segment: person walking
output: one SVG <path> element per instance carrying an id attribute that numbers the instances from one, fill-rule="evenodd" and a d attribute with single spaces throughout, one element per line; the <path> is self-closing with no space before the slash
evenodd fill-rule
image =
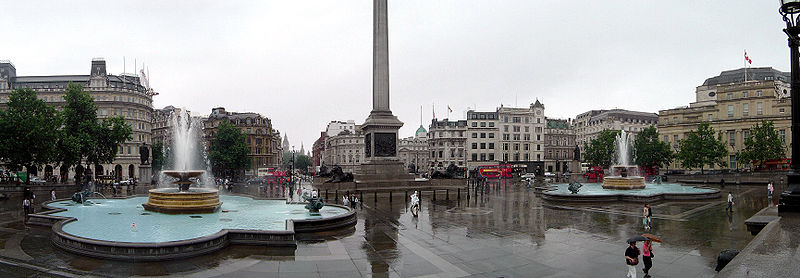
<path id="1" fill-rule="evenodd" d="M 25 198 L 24 200 L 23 198 L 23 207 L 25 216 L 27 217 L 27 216 L 30 212 L 30 204 L 31 204 L 29 199 Z"/>
<path id="2" fill-rule="evenodd" d="M 768 198 L 771 199 L 773 194 L 774 188 L 773 183 L 772 185 L 772 181 L 770 181 L 767 186 L 768 194 Z"/>
<path id="3" fill-rule="evenodd" d="M 55 189 L 51 189 L 50 193 L 51 197 L 51 201 L 55 201 L 56 200 L 56 196 Z"/>
<path id="4" fill-rule="evenodd" d="M 643 208 L 643 225 L 645 230 L 648 231 L 649 231 L 650 227 L 649 218 L 649 209 L 648 204 L 645 204 Z"/>
<path id="5" fill-rule="evenodd" d="M 643 276 L 646 278 L 650 278 L 649 271 L 652 267 L 652 256 L 653 258 L 652 245 L 650 240 L 644 242 L 642 250 L 642 256 L 644 265 L 644 269 L 643 270 L 645 275 Z"/>
<path id="6" fill-rule="evenodd" d="M 729 193 L 727 199 L 727 203 L 726 212 L 728 211 L 733 212 L 732 207 L 734 203 L 733 201 L 733 197 L 731 192 L 729 190 Z"/>
<path id="7" fill-rule="evenodd" d="M 637 276 L 636 268 L 635 268 L 638 263 L 639 250 L 636 246 L 636 242 L 634 240 L 625 251 L 626 262 L 628 270 L 626 277 L 631 278 L 636 278 Z"/>

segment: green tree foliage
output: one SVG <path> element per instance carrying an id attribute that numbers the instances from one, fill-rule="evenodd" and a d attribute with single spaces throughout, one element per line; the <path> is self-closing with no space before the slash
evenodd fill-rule
<path id="1" fill-rule="evenodd" d="M 247 169 L 250 165 L 250 159 L 248 158 L 249 148 L 246 144 L 246 135 L 233 125 L 226 121 L 222 121 L 218 127 L 215 138 L 211 142 L 209 157 L 214 169 L 225 176 L 234 176 L 240 170 Z"/>
<path id="2" fill-rule="evenodd" d="M 30 88 L 16 89 L 10 93 L 7 109 L 0 112 L 0 151 L 0 159 L 14 170 L 19 170 L 24 166 L 30 167 L 55 162 L 57 152 L 56 143 L 60 133 L 61 115 L 54 107 L 37 98 L 36 93 Z"/>
<path id="3" fill-rule="evenodd" d="M 700 168 L 702 173 L 705 165 L 718 165 L 722 167 L 727 165 L 724 159 L 728 153 L 726 145 L 722 140 L 722 135 L 715 132 L 708 122 L 700 123 L 697 130 L 692 130 L 685 139 L 679 140 L 679 150 L 677 156 L 682 163 L 684 167 L 691 168 Z"/>
<path id="4" fill-rule="evenodd" d="M 674 154 L 669 145 L 665 142 L 659 140 L 659 134 L 656 128 L 651 125 L 638 133 L 634 141 L 635 157 L 635 164 L 644 167 L 656 167 L 660 168 L 672 162 Z"/>
<path id="5" fill-rule="evenodd" d="M 153 172 L 155 173 L 161 170 L 165 164 L 164 146 L 162 142 L 158 141 L 153 144 L 152 149 L 152 164 Z"/>
<path id="6" fill-rule="evenodd" d="M 97 116 L 97 108 L 90 94 L 82 90 L 82 85 L 71 83 L 67 86 L 64 98 L 66 103 L 63 110 L 64 124 L 62 130 L 62 135 L 59 139 L 57 145 L 60 163 L 68 167 L 80 165 L 85 158 L 88 165 L 112 162 L 118 153 L 120 145 L 131 138 L 132 130 L 131 126 L 127 124 L 122 116 L 111 117 L 98 121 Z"/>
<path id="7" fill-rule="evenodd" d="M 618 130 L 604 130 L 599 133 L 597 137 L 591 140 L 588 145 L 584 143 L 584 161 L 606 168 L 610 166 L 614 158 L 614 145 L 617 135 L 621 132 Z"/>
<path id="8" fill-rule="evenodd" d="M 744 142 L 745 147 L 737 153 L 737 159 L 744 163 L 752 163 L 757 160 L 763 161 L 771 159 L 776 159 L 783 158 L 785 153 L 785 147 L 780 138 L 779 132 L 775 129 L 772 121 L 763 121 L 760 125 L 757 122 L 750 130 L 750 135 Z"/>
<path id="9" fill-rule="evenodd" d="M 306 155 L 297 153 L 295 157 L 295 164 L 294 162 L 295 169 L 299 169 L 305 172 L 310 167 L 313 165 L 312 161 L 310 157 Z"/>

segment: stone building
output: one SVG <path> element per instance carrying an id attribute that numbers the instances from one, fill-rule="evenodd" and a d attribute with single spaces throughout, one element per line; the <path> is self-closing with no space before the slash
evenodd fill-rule
<path id="1" fill-rule="evenodd" d="M 312 148 L 312 154 L 311 156 L 312 160 L 312 164 L 314 168 L 314 172 L 319 171 L 319 168 L 322 164 L 322 156 L 324 152 L 325 148 L 325 140 L 327 136 L 325 132 L 320 132 L 320 137 L 313 143 Z"/>
<path id="2" fill-rule="evenodd" d="M 429 170 L 431 174 L 436 171 L 445 172 L 447 167 L 452 164 L 463 169 L 466 169 L 466 150 L 465 148 L 467 136 L 467 120 L 462 120 L 450 121 L 447 119 L 440 120 L 433 119 L 429 127 L 428 136 L 428 146 L 431 156 L 429 159 L 430 166 Z"/>
<path id="3" fill-rule="evenodd" d="M 491 112 L 477 112 L 470 109 L 467 113 L 467 122 L 468 136 L 467 141 L 467 168 L 473 170 L 482 165 L 493 164 L 497 164 L 502 157 L 501 146 L 500 139 L 501 135 L 498 123 L 498 115 L 497 111 Z"/>
<path id="4" fill-rule="evenodd" d="M 116 179 L 135 178 L 141 181 L 150 181 L 152 177 L 150 162 L 151 133 L 153 112 L 152 101 L 152 91 L 142 85 L 138 76 L 131 74 L 112 75 L 107 73 L 105 60 L 101 58 L 96 58 L 91 60 L 90 74 L 84 75 L 17 76 L 15 67 L 10 61 L 0 61 L 0 109 L 4 108 L 9 100 L 9 95 L 12 90 L 28 87 L 34 90 L 39 98 L 61 110 L 65 103 L 64 98 L 65 91 L 69 83 L 81 84 L 84 91 L 88 92 L 94 100 L 97 110 L 97 117 L 101 119 L 114 116 L 123 116 L 125 120 L 132 128 L 132 139 L 120 145 L 119 153 L 112 163 L 90 166 L 91 170 L 96 176 L 105 175 L 114 175 Z M 46 165 L 37 169 L 30 169 L 34 175 L 49 177 L 55 175 L 62 177 L 67 176 L 69 180 L 73 180 L 75 175 L 83 173 L 85 165 L 81 165 L 69 168 L 63 167 L 55 169 L 56 165 Z"/>
<path id="5" fill-rule="evenodd" d="M 658 120 L 658 114 L 647 112 L 632 111 L 621 109 L 612 109 L 610 110 L 591 110 L 577 115 L 573 123 L 575 129 L 577 144 L 583 154 L 584 148 L 584 144 L 589 144 L 592 139 L 596 138 L 599 133 L 604 130 L 624 130 L 629 133 L 636 134 L 643 129 L 652 125 L 656 125 Z"/>
<path id="6" fill-rule="evenodd" d="M 430 156 L 428 142 L 428 134 L 424 127 L 421 124 L 415 133 L 415 136 L 401 139 L 398 148 L 398 157 L 404 164 L 405 168 L 409 170 L 409 172 L 422 173 L 428 173 Z"/>
<path id="7" fill-rule="evenodd" d="M 550 119 L 546 119 L 544 147 L 544 163 L 545 171 L 549 172 L 560 173 L 571 171 L 576 173 L 580 172 L 579 166 L 579 162 L 575 160 L 576 138 L 575 132 L 570 119 Z"/>
<path id="8" fill-rule="evenodd" d="M 352 173 L 356 171 L 357 167 L 364 162 L 365 156 L 364 157 L 365 150 L 364 137 L 359 126 L 354 126 L 353 129 L 346 129 L 340 130 L 338 134 L 333 136 L 326 136 L 324 149 L 321 161 L 330 169 L 334 166 L 340 166 L 344 172 L 348 172 Z"/>
<path id="9" fill-rule="evenodd" d="M 254 176 L 258 173 L 258 169 L 275 168 L 280 167 L 282 155 L 281 138 L 280 133 L 274 129 L 270 119 L 253 112 L 240 113 L 227 111 L 222 107 L 213 108 L 211 114 L 205 119 L 203 132 L 205 137 L 206 143 L 209 144 L 213 141 L 219 125 L 222 121 L 227 121 L 241 130 L 241 132 L 247 135 L 246 143 L 250 150 L 248 156 L 251 160 L 251 168 L 244 171 L 246 176 Z"/>
<path id="10" fill-rule="evenodd" d="M 772 121 L 780 134 L 781 140 L 785 142 L 791 138 L 791 109 L 790 78 L 789 73 L 779 71 L 769 67 L 723 71 L 720 75 L 706 79 L 704 83 L 695 89 L 696 101 L 685 107 L 661 110 L 658 115 L 658 128 L 662 140 L 677 150 L 679 140 L 684 139 L 689 132 L 696 129 L 699 123 L 708 122 L 715 131 L 722 133 L 723 140 L 728 144 L 729 154 L 725 159 L 730 169 L 745 168 L 749 166 L 739 164 L 734 153 L 744 148 L 744 141 L 750 134 L 749 130 L 752 126 L 765 120 Z M 676 161 L 669 165 L 669 169 L 685 169 Z M 786 157 L 791 157 L 791 145 L 786 143 Z"/>

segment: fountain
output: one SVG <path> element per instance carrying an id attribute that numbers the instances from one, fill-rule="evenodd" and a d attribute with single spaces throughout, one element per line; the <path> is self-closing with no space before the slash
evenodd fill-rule
<path id="1" fill-rule="evenodd" d="M 217 189 L 193 187 L 200 176 L 207 176 L 209 172 L 204 170 L 192 170 L 199 168 L 200 160 L 198 146 L 200 124 L 198 120 L 193 120 L 183 108 L 177 116 L 174 111 L 171 118 L 173 141 L 170 149 L 174 161 L 173 170 L 161 171 L 160 187 L 166 176 L 177 180 L 171 183 L 178 186 L 175 188 L 158 188 L 149 190 L 148 202 L 141 205 L 147 210 L 164 213 L 175 214 L 213 213 L 219 209 L 221 205 Z"/>
<path id="2" fill-rule="evenodd" d="M 615 165 L 611 166 L 611 176 L 604 176 L 602 187 L 605 189 L 622 189 L 626 190 L 631 189 L 641 189 L 645 188 L 645 178 L 638 175 L 638 168 L 636 165 L 632 165 L 630 159 L 631 150 L 633 149 L 633 134 L 629 134 L 622 130 L 620 134 L 617 135 L 615 142 Z"/>

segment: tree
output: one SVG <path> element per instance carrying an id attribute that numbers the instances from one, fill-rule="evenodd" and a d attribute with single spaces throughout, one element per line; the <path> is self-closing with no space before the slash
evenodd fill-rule
<path id="1" fill-rule="evenodd" d="M 165 164 L 164 147 L 163 143 L 160 141 L 158 141 L 153 144 L 152 151 L 152 163 L 153 173 L 156 173 L 162 169 Z"/>
<path id="2" fill-rule="evenodd" d="M 56 161 L 57 150 L 55 146 L 60 133 L 59 129 L 62 119 L 60 113 L 52 106 L 37 98 L 36 93 L 30 88 L 13 90 L 10 94 L 6 110 L 0 111 L 0 150 L 0 159 L 9 165 L 12 170 L 19 170 L 24 166 L 28 168 Z"/>
<path id="3" fill-rule="evenodd" d="M 56 145 L 59 153 L 58 161 L 63 165 L 69 167 L 81 164 L 85 158 L 87 165 L 113 162 L 119 150 L 120 144 L 132 139 L 132 127 L 127 124 L 122 116 L 111 117 L 97 121 L 97 108 L 91 95 L 83 90 L 80 84 L 68 83 L 64 98 L 66 103 L 63 110 L 64 123 L 61 135 Z"/>
<path id="4" fill-rule="evenodd" d="M 683 166 L 690 168 L 700 168 L 702 174 L 705 165 L 713 165 L 726 166 L 724 159 L 728 152 L 725 144 L 722 140 L 722 135 L 717 133 L 715 138 L 715 132 L 708 122 L 704 122 L 699 125 L 697 129 L 690 131 L 686 138 L 679 140 L 679 150 L 677 155 L 678 159 L 682 161 Z"/>
<path id="5" fill-rule="evenodd" d="M 757 122 L 750 130 L 750 136 L 746 138 L 744 143 L 745 147 L 736 154 L 739 161 L 747 163 L 752 163 L 755 161 L 765 161 L 771 159 L 778 159 L 784 157 L 785 152 L 785 147 L 781 140 L 778 132 L 774 127 L 773 122 L 764 120 L 760 126 Z"/>
<path id="6" fill-rule="evenodd" d="M 214 169 L 226 176 L 234 176 L 237 171 L 249 168 L 251 160 L 248 158 L 249 148 L 245 143 L 246 135 L 227 121 L 222 121 L 218 127 L 215 138 L 211 142 L 209 157 Z"/>
<path id="7" fill-rule="evenodd" d="M 638 133 L 634 141 L 635 157 L 635 163 L 640 166 L 650 168 L 655 167 L 660 168 L 672 162 L 674 154 L 669 145 L 665 142 L 659 140 L 659 134 L 656 128 L 651 125 Z"/>
<path id="8" fill-rule="evenodd" d="M 621 132 L 617 130 L 604 130 L 599 133 L 597 137 L 591 140 L 589 144 L 584 143 L 584 161 L 606 168 L 610 166 L 614 158 L 614 154 L 615 150 L 614 147 L 616 136 Z"/>
<path id="9" fill-rule="evenodd" d="M 296 154 L 295 158 L 295 162 L 294 165 L 295 169 L 299 169 L 303 171 L 307 171 L 308 167 L 312 166 L 313 164 L 310 157 L 306 155 L 302 154 Z"/>

